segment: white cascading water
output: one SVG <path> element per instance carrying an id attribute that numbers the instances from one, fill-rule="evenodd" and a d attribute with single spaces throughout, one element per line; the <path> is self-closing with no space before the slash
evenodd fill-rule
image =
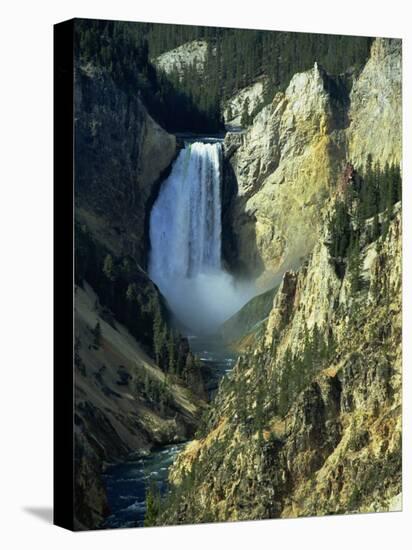
<path id="1" fill-rule="evenodd" d="M 149 266 L 149 274 L 167 300 L 175 315 L 191 333 L 198 334 L 212 331 L 220 324 L 236 312 L 254 293 L 250 285 L 236 285 L 232 276 L 221 268 L 221 146 L 219 142 L 209 143 L 198 142 L 186 144 L 173 165 L 171 173 L 162 185 L 159 195 L 152 209 L 150 221 L 150 234 L 151 250 Z"/>

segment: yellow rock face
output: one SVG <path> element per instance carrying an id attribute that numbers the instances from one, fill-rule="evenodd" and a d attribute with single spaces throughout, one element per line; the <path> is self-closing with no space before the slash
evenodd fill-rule
<path id="1" fill-rule="evenodd" d="M 348 285 L 350 274 L 338 280 L 330 263 L 326 247 L 321 239 L 315 247 L 308 263 L 295 272 L 286 273 L 276 296 L 265 334 L 256 351 L 238 362 L 227 384 L 218 392 L 208 433 L 204 438 L 190 444 L 172 467 L 171 482 L 181 488 L 176 490 L 174 504 L 164 513 L 163 522 L 191 523 L 206 521 L 229 521 L 275 517 L 293 517 L 399 509 L 401 486 L 401 295 L 401 216 L 398 202 L 387 235 L 364 247 L 361 254 L 364 274 L 370 282 L 369 288 L 353 294 Z M 276 413 L 266 419 L 260 442 L 254 423 L 257 406 L 257 388 L 263 388 L 264 406 L 270 407 L 277 387 L 268 385 L 283 368 L 286 347 L 300 354 L 305 326 L 310 332 L 316 323 L 324 336 L 332 326 L 335 342 L 334 351 L 321 370 L 314 369 L 304 388 L 297 393 L 283 417 Z M 239 399 L 247 400 L 246 422 L 238 423 Z M 185 475 L 187 484 L 180 484 Z M 245 426 L 254 426 L 249 432 Z"/>
<path id="2" fill-rule="evenodd" d="M 340 100 L 334 99 L 325 91 L 329 77 L 316 63 L 311 71 L 294 75 L 285 93 L 278 93 L 271 104 L 260 112 L 238 146 L 236 136 L 229 134 L 225 141 L 226 151 L 230 151 L 230 162 L 237 178 L 238 195 L 233 208 L 233 229 L 237 239 L 241 266 L 253 276 L 258 275 L 262 287 L 269 284 L 274 273 L 296 266 L 312 249 L 317 239 L 321 210 L 336 184 L 345 162 L 351 160 L 358 166 L 365 163 L 368 152 L 382 163 L 401 160 L 401 58 L 400 41 L 379 39 L 373 45 L 370 59 L 353 85 L 349 98 L 342 86 Z"/>
<path id="3" fill-rule="evenodd" d="M 361 165 L 366 163 L 367 155 L 371 154 L 375 161 L 400 163 L 402 152 L 402 71 L 401 40 L 395 39 L 376 39 L 371 48 L 371 56 L 360 76 L 353 86 L 351 93 L 351 106 L 349 112 L 350 125 L 348 129 L 348 156 L 355 165 Z"/>

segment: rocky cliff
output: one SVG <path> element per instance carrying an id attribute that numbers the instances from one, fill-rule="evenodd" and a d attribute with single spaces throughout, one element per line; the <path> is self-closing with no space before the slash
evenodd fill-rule
<path id="1" fill-rule="evenodd" d="M 162 71 L 168 74 L 176 72 L 181 80 L 185 71 L 190 68 L 194 68 L 198 72 L 202 72 L 207 59 L 208 45 L 206 41 L 196 40 L 184 44 L 172 50 L 165 52 L 153 60 L 155 65 Z"/>
<path id="2" fill-rule="evenodd" d="M 390 162 L 400 163 L 402 151 L 402 58 L 401 41 L 397 39 L 377 39 L 372 46 L 370 58 L 359 77 L 355 81 L 350 94 L 349 125 L 347 134 L 348 138 L 348 156 L 355 165 L 359 166 L 366 163 L 368 153 L 381 163 Z"/>
<path id="3" fill-rule="evenodd" d="M 109 511 L 101 473 L 106 465 L 125 458 L 132 453 L 139 457 L 147 454 L 153 446 L 172 442 L 185 441 L 193 435 L 205 404 L 178 379 L 169 379 L 124 325 L 116 321 L 109 309 L 101 304 L 98 297 L 88 284 L 84 282 L 83 286 L 76 287 L 75 325 L 76 329 L 75 368 L 75 462 L 76 466 L 75 497 L 76 529 L 97 528 Z M 95 336 L 97 322 L 99 327 L 99 337 Z"/>
<path id="4" fill-rule="evenodd" d="M 251 116 L 264 100 L 264 94 L 265 86 L 267 82 L 265 78 L 263 78 L 247 87 L 242 89 L 224 102 L 223 107 L 223 116 L 225 124 L 231 126 L 241 126 L 242 114 L 246 111 L 247 115 Z"/>
<path id="5" fill-rule="evenodd" d="M 76 190 L 76 219 L 82 224 L 86 224 L 97 238 L 116 255 L 129 254 L 144 266 L 147 248 L 146 229 L 147 220 L 159 180 L 170 165 L 176 153 L 176 141 L 174 136 L 167 133 L 151 118 L 136 92 L 119 87 L 107 72 L 90 64 L 77 67 L 75 78 L 75 126 L 76 138 L 75 142 L 76 160 L 75 164 Z"/>
<path id="6" fill-rule="evenodd" d="M 230 241 L 225 247 L 229 263 L 236 269 L 251 276 L 259 276 L 263 287 L 274 273 L 299 264 L 302 258 L 312 249 L 318 238 L 319 212 L 329 196 L 345 161 L 349 159 L 364 163 L 368 153 L 383 163 L 387 161 L 399 161 L 401 154 L 400 80 L 401 48 L 399 40 L 376 39 L 372 46 L 370 59 L 359 75 L 351 74 L 331 77 L 317 63 L 310 71 L 294 75 L 284 93 L 278 93 L 271 104 L 266 106 L 255 118 L 245 134 L 227 134 L 225 141 L 227 185 L 234 189 L 228 215 L 233 233 L 228 232 Z"/>
<path id="7" fill-rule="evenodd" d="M 245 337 L 249 336 L 253 338 L 253 334 L 257 332 L 267 318 L 272 309 L 273 299 L 278 289 L 277 286 L 263 293 L 258 295 L 253 298 L 231 317 L 224 322 L 219 329 L 219 332 L 222 336 L 223 340 L 237 350 L 245 344 Z"/>
<path id="8" fill-rule="evenodd" d="M 386 236 L 362 246 L 361 255 L 362 289 L 354 291 L 351 269 L 341 278 L 336 275 L 327 245 L 328 236 L 326 228 L 306 264 L 296 271 L 287 272 L 275 297 L 265 332 L 256 348 L 240 359 L 234 370 L 221 386 L 206 427 L 200 438 L 190 443 L 174 465 L 171 475 L 173 489 L 159 523 L 177 523 L 269 518 L 389 510 L 399 506 L 401 486 L 401 217 L 398 203 Z"/>

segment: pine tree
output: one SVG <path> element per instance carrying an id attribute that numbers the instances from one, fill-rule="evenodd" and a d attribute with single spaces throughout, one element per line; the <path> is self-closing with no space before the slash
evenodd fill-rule
<path id="1" fill-rule="evenodd" d="M 173 333 L 174 332 L 170 331 L 167 344 L 168 358 L 168 365 L 169 373 L 174 374 L 176 371 L 175 366 L 176 368 L 176 357 L 175 342 L 174 338 Z"/>
<path id="2" fill-rule="evenodd" d="M 247 418 L 247 403 L 246 388 L 242 377 L 240 371 L 240 367 L 242 363 L 242 359 L 239 359 L 238 370 L 236 374 L 235 394 L 236 400 L 236 408 L 239 421 L 240 425 L 245 425 Z"/>
<path id="3" fill-rule="evenodd" d="M 172 384 L 170 377 L 166 372 L 165 375 L 161 389 L 161 394 L 163 401 L 163 408 L 164 406 L 163 414 L 165 414 L 165 408 L 169 406 L 171 406 L 170 405 L 172 401 L 171 384 Z"/>
<path id="4" fill-rule="evenodd" d="M 302 363 L 302 367 L 304 372 L 311 371 L 313 364 L 313 350 L 312 341 L 309 335 L 308 329 L 305 324 L 304 331 L 303 356 Z M 288 356 L 288 361 L 291 361 Z"/>
<path id="5" fill-rule="evenodd" d="M 156 521 L 159 515 L 160 509 L 161 499 L 160 492 L 155 482 L 152 480 L 146 490 L 146 509 L 144 521 L 144 527 L 152 526 L 156 525 Z"/>
<path id="6" fill-rule="evenodd" d="M 340 259 L 345 257 L 347 249 L 349 245 L 351 229 L 350 218 L 345 201 L 339 201 L 336 205 L 334 213 L 330 221 L 329 225 L 330 239 L 331 241 L 329 246 L 330 252 L 333 258 Z"/>
<path id="7" fill-rule="evenodd" d="M 144 378 L 144 391 L 146 396 L 149 396 L 150 394 L 150 380 L 148 375 L 146 371 Z"/>
<path id="8" fill-rule="evenodd" d="M 250 121 L 249 112 L 249 99 L 247 96 L 244 101 L 242 114 L 241 119 L 241 125 L 244 129 L 245 128 L 249 125 Z"/>
<path id="9" fill-rule="evenodd" d="M 128 302 L 133 302 L 136 296 L 136 284 L 134 283 L 132 283 L 128 285 L 126 293 L 126 298 Z"/>
<path id="10" fill-rule="evenodd" d="M 401 176 L 400 167 L 399 165 L 392 165 L 393 174 L 394 200 L 396 202 L 402 200 L 402 180 Z"/>
<path id="11" fill-rule="evenodd" d="M 230 105 L 229 104 L 227 111 L 227 120 L 230 121 L 232 120 L 233 116 L 232 109 Z"/>
<path id="12" fill-rule="evenodd" d="M 354 241 L 349 262 L 350 280 L 351 288 L 354 293 L 360 290 L 362 285 L 361 270 L 361 260 L 359 243 L 359 239 L 357 237 Z"/>
<path id="13" fill-rule="evenodd" d="M 103 268 L 103 272 L 109 281 L 114 282 L 116 278 L 115 268 L 114 265 L 112 256 L 109 254 L 107 254 L 104 260 Z"/>
<path id="14" fill-rule="evenodd" d="M 153 343 L 154 353 L 156 362 L 160 367 L 162 356 L 164 341 L 164 336 L 163 323 L 159 309 L 157 307 L 155 314 L 153 324 Z"/>
<path id="15" fill-rule="evenodd" d="M 334 334 L 331 328 L 329 328 L 329 330 L 327 340 L 327 358 L 329 361 L 334 357 L 336 350 L 336 343 Z"/>
<path id="16" fill-rule="evenodd" d="M 187 384 L 190 384 L 191 378 L 193 373 L 194 363 L 194 358 L 191 352 L 189 352 L 186 357 L 186 360 L 184 368 L 184 378 Z"/>
<path id="17" fill-rule="evenodd" d="M 288 347 L 285 352 L 283 361 L 279 392 L 279 412 L 283 417 L 287 412 L 291 398 L 294 389 L 293 370 L 293 361 L 291 352 Z"/>
<path id="18" fill-rule="evenodd" d="M 380 215 L 376 212 L 373 218 L 372 229 L 372 241 L 374 241 L 378 238 L 380 234 L 379 216 Z"/>
<path id="19" fill-rule="evenodd" d="M 325 360 L 327 356 L 327 345 L 322 335 L 317 323 L 315 323 L 313 329 L 311 342 L 312 364 L 312 368 L 308 372 L 309 378 L 314 368 L 318 368 L 322 365 Z"/>
<path id="20" fill-rule="evenodd" d="M 101 322 L 97 321 L 95 326 L 92 331 L 93 339 L 93 346 L 97 349 L 100 347 L 101 343 L 101 328 L 100 323 Z"/>
<path id="21" fill-rule="evenodd" d="M 264 404 L 263 397 L 263 390 L 262 385 L 260 379 L 257 384 L 256 397 L 255 420 L 255 424 L 258 434 L 258 441 L 259 445 L 263 445 L 263 438 L 264 416 L 264 412 L 263 408 Z"/>

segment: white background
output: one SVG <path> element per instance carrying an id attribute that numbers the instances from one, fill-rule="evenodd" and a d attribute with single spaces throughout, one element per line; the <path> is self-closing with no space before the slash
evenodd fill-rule
<path id="1" fill-rule="evenodd" d="M 0 383 L 0 544 L 2 548 L 90 548 L 99 545 L 100 549 L 126 547 L 141 548 L 243 548 L 264 547 L 288 549 L 300 546 L 319 549 L 404 548 L 411 537 L 411 493 L 410 418 L 412 394 L 409 375 L 411 322 L 410 220 L 411 128 L 411 72 L 410 17 L 407 0 L 341 1 L 251 0 L 247 2 L 223 0 L 161 1 L 97 0 L 23 1 L 15 0 L 1 3 L 0 68 L 1 188 L 0 211 L 1 258 L 0 271 L 1 374 Z M 404 190 L 405 233 L 404 272 L 405 335 L 404 414 L 404 512 L 400 513 L 259 522 L 73 534 L 51 525 L 52 487 L 52 200 L 52 24 L 75 16 L 82 17 L 199 24 L 352 34 L 395 36 L 404 38 Z"/>

